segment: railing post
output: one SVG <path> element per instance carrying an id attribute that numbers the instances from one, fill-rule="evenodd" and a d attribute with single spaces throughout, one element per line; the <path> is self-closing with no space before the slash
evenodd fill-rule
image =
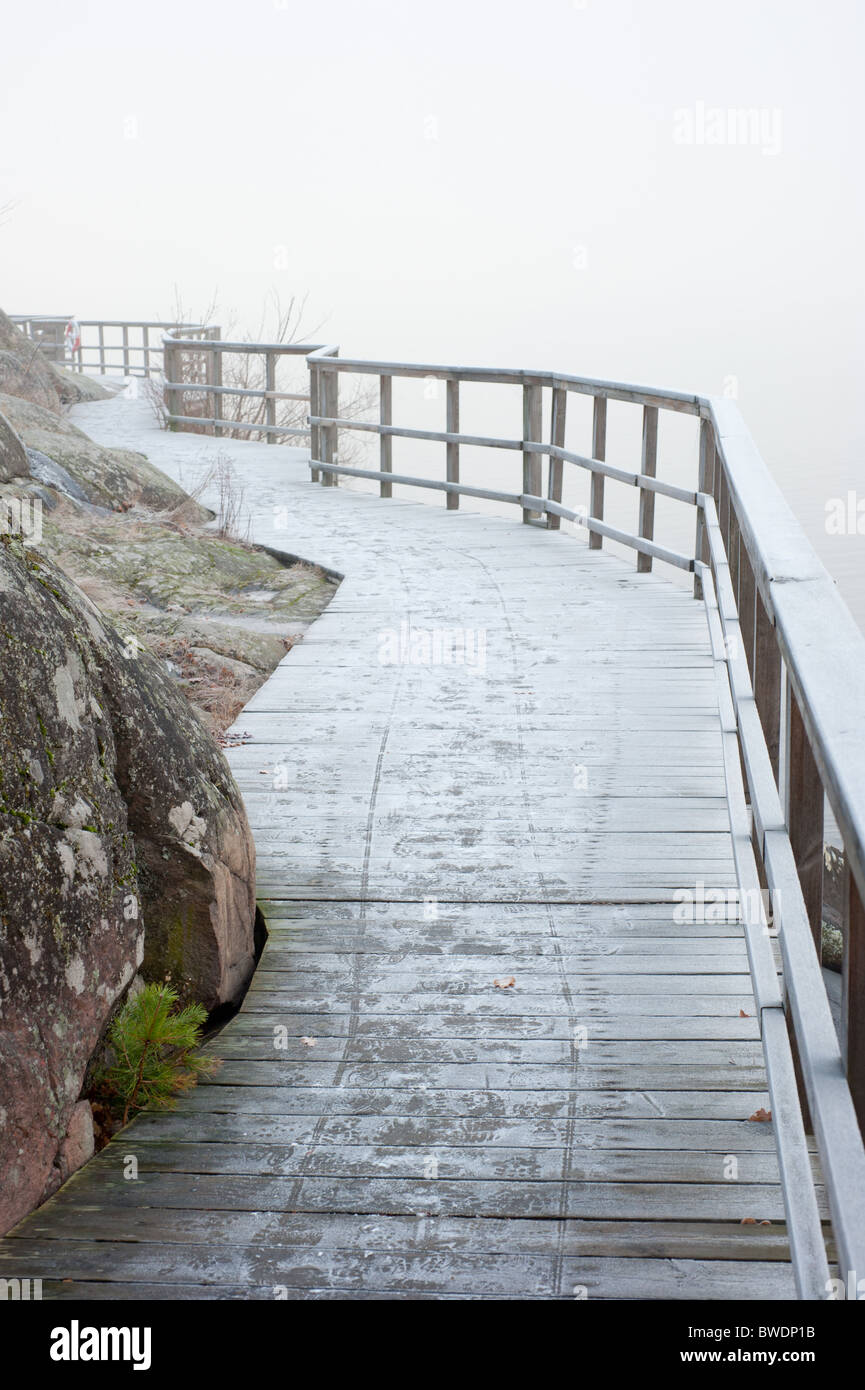
<path id="1" fill-rule="evenodd" d="M 211 351 L 213 366 L 213 384 L 219 388 L 223 387 L 223 355 L 221 350 L 214 347 Z M 214 405 L 213 416 L 220 421 L 223 419 L 223 408 L 224 398 L 220 390 L 214 394 Z M 221 327 L 214 326 L 212 335 L 215 340 L 221 339 Z M 221 425 L 216 425 L 214 432 L 217 437 L 222 437 L 223 430 Z"/>
<path id="2" fill-rule="evenodd" d="M 542 435 L 542 387 L 535 385 L 524 385 L 523 390 L 523 441 L 528 442 L 540 442 Z M 542 455 L 523 450 L 523 493 L 540 497 L 542 485 Z M 537 515 L 531 508 L 524 508 L 522 517 L 524 524 L 529 522 Z"/>
<path id="3" fill-rule="evenodd" d="M 795 695 L 788 676 L 786 714 L 786 786 L 787 820 L 790 841 L 818 958 L 822 960 L 822 926 L 824 827 L 824 791 Z"/>
<path id="4" fill-rule="evenodd" d="M 657 463 L 658 408 L 653 406 L 643 406 L 641 473 L 655 478 Z M 654 519 L 655 497 L 653 492 L 641 489 L 639 508 L 639 534 L 642 539 L 652 540 L 654 533 Z M 641 573 L 650 572 L 652 568 L 652 556 L 637 553 L 637 571 Z"/>
<path id="5" fill-rule="evenodd" d="M 596 396 L 593 401 L 592 457 L 601 462 L 605 461 L 606 449 L 607 403 L 606 397 Z M 592 472 L 591 479 L 589 513 L 591 518 L 602 521 L 604 517 L 604 497 L 605 479 L 603 474 Z M 590 532 L 588 544 L 590 549 L 598 550 L 602 548 L 603 539 L 602 535 Z"/>
<path id="6" fill-rule="evenodd" d="M 726 476 L 723 469 L 719 469 L 718 483 L 718 498 L 717 505 L 718 517 L 725 551 L 728 550 L 729 544 L 730 518 L 730 507 L 729 488 Z"/>
<path id="7" fill-rule="evenodd" d="M 309 385 L 310 417 L 315 417 L 321 414 L 320 404 L 319 369 L 312 363 L 308 363 L 310 383 Z M 317 424 L 310 422 L 310 457 L 312 462 L 320 461 L 321 433 L 320 428 Z M 313 467 L 311 471 L 311 482 L 316 483 L 320 481 L 320 470 Z"/>
<path id="8" fill-rule="evenodd" d="M 265 373 L 266 377 L 265 388 L 268 394 L 265 401 L 266 425 L 271 426 L 276 426 L 276 402 L 273 395 L 276 389 L 276 366 L 275 353 L 265 352 Z M 277 444 L 277 436 L 272 430 L 268 430 L 265 441 L 269 444 Z"/>
<path id="9" fill-rule="evenodd" d="M 215 349 L 207 348 L 205 359 L 205 371 L 207 384 L 214 387 L 217 383 L 216 377 L 217 371 L 217 359 L 218 355 Z M 215 419 L 217 415 L 217 403 L 222 397 L 213 391 L 205 397 L 208 403 L 208 412 L 211 419 Z M 208 427 L 214 436 L 219 432 L 215 424 Z"/>
<path id="10" fill-rule="evenodd" d="M 788 833 L 818 961 L 822 961 L 823 832 L 824 792 L 789 676 L 786 685 L 785 796 Z M 787 1004 L 785 983 L 786 1021 L 804 1126 L 807 1133 L 813 1133 L 813 1123 L 800 1058 L 800 1049 L 791 1013 Z"/>
<path id="11" fill-rule="evenodd" d="M 324 374 L 324 388 L 325 416 L 334 420 L 338 415 L 338 373 L 334 370 L 326 370 Z M 335 465 L 337 461 L 338 437 L 338 428 L 334 423 L 324 427 L 324 462 Z M 338 485 L 338 476 L 326 471 L 323 475 L 323 486 L 332 487 Z"/>
<path id="12" fill-rule="evenodd" d="M 747 663 L 753 686 L 755 674 L 756 590 L 755 579 L 745 542 L 739 534 L 739 561 L 737 607 Z"/>
<path id="13" fill-rule="evenodd" d="M 379 421 L 381 425 L 388 427 L 392 425 L 392 401 L 393 397 L 392 384 L 392 377 L 388 375 L 381 375 L 379 379 Z M 390 434 L 381 434 L 380 439 L 380 471 L 392 474 L 393 438 Z M 392 498 L 392 482 L 380 480 L 380 497 L 385 498 Z"/>
<path id="14" fill-rule="evenodd" d="M 124 376 L 129 376 L 129 344 L 128 325 L 124 324 L 122 328 L 123 356 L 123 364 Z"/>
<path id="15" fill-rule="evenodd" d="M 565 388 L 554 387 L 552 391 L 550 435 L 550 442 L 555 447 L 564 448 L 567 404 L 567 392 Z M 561 506 L 563 483 L 563 461 L 551 455 L 549 460 L 547 497 Z M 547 525 L 549 529 L 560 529 L 561 518 L 548 512 Z"/>
<path id="16" fill-rule="evenodd" d="M 845 886 L 843 914 L 842 1003 L 841 1012 L 841 1044 L 850 1090 L 860 1127 L 865 1135 L 865 1007 L 865 909 L 848 861 L 845 871 Z"/>
<path id="17" fill-rule="evenodd" d="M 698 480 L 697 491 L 706 494 L 711 494 L 713 485 L 714 453 L 714 432 L 711 420 L 701 418 L 699 440 Z M 698 505 L 696 519 L 695 546 L 695 559 L 705 564 L 709 562 L 709 550 L 703 509 Z M 695 573 L 694 584 L 694 596 L 698 599 L 703 598 L 700 575 Z"/>
<path id="18" fill-rule="evenodd" d="M 162 394 L 163 398 L 163 406 L 167 417 L 171 412 L 171 405 L 170 392 L 168 387 L 168 383 L 170 379 L 170 349 L 163 340 L 162 353 L 162 364 L 163 386 Z M 170 420 L 166 418 L 165 427 L 170 430 L 172 428 Z"/>
<path id="19" fill-rule="evenodd" d="M 774 628 L 758 590 L 755 595 L 754 676 L 753 681 L 755 700 L 776 782 L 779 786 L 780 717 L 781 711 L 781 659 Z"/>
<path id="20" fill-rule="evenodd" d="M 446 433 L 459 433 L 459 381 L 448 379 L 446 383 Z M 446 478 L 448 482 L 459 484 L 460 478 L 460 447 L 458 443 L 448 442 L 446 446 Z M 459 508 L 460 497 L 458 493 L 447 492 L 446 497 L 446 506 L 448 510 L 455 510 Z"/>
<path id="21" fill-rule="evenodd" d="M 104 332 L 104 326 L 101 322 L 98 327 L 99 362 L 100 374 L 104 375 L 106 370 Z"/>

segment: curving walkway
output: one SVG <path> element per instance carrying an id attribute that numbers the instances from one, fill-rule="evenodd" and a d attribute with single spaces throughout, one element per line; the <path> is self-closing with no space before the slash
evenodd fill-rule
<path id="1" fill-rule="evenodd" d="M 236 723 L 252 740 L 228 751 L 255 833 L 269 943 L 240 1013 L 211 1045 L 225 1064 L 169 1116 L 143 1115 L 0 1246 L 0 1275 L 42 1278 L 46 1296 L 108 1298 L 774 1298 L 794 1296 L 771 1125 L 747 1118 L 769 1104 L 743 935 L 737 923 L 677 924 L 674 891 L 735 887 L 713 667 L 703 612 L 684 589 L 572 537 L 489 516 L 310 485 L 303 451 L 158 432 L 144 404 L 120 399 L 75 410 L 75 420 L 99 440 L 137 447 L 188 486 L 206 454 L 230 453 L 244 474 L 255 539 L 345 574 L 331 606 L 258 692 Z M 127 1155 L 138 1158 L 138 1181 L 123 1178 Z"/>

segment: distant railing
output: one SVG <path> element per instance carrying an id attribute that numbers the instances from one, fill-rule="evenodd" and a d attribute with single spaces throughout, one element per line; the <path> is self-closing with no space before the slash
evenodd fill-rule
<path id="1" fill-rule="evenodd" d="M 705 605 L 718 685 L 730 819 L 743 921 L 763 1042 L 797 1287 L 802 1298 L 827 1298 L 829 1273 L 806 1131 L 815 1132 L 843 1279 L 865 1277 L 865 915 L 865 641 L 762 461 L 734 402 L 553 373 L 344 359 L 329 346 L 310 353 L 311 478 L 333 486 L 341 475 L 378 480 L 381 497 L 391 497 L 394 484 L 441 490 L 452 510 L 465 495 L 518 506 L 524 523 L 557 529 L 563 517 L 589 530 L 589 547 L 599 550 L 605 537 L 636 550 L 638 572 L 650 571 L 655 559 L 695 574 L 695 594 Z M 824 792 L 843 838 L 848 878 L 840 1045 L 821 970 Z M 460 432 L 460 388 L 463 383 L 512 386 L 522 390 L 523 425 L 521 437 L 479 436 Z M 661 410 L 699 417 L 699 447 L 693 491 L 658 479 L 658 423 Z M 446 382 L 446 430 L 427 430 L 392 424 L 393 379 L 415 377 Z M 464 445 L 521 453 L 522 487 L 509 492 L 467 485 L 460 480 L 460 450 Z M 640 469 L 616 468 L 605 461 L 608 402 L 626 402 L 643 408 Z M 655 542 L 655 497 L 666 497 L 695 509 L 695 549 L 689 556 Z M 444 480 L 393 472 L 392 442 L 395 437 L 440 442 L 446 451 Z M 379 376 L 379 421 L 342 418 L 337 403 L 342 372 Z M 591 454 L 564 448 L 567 403 L 573 393 L 593 398 Z M 606 482 L 639 489 L 638 530 L 629 533 L 604 521 Z M 338 464 L 339 433 L 345 429 L 379 436 L 378 470 Z M 590 506 L 582 511 L 562 504 L 564 465 L 590 473 Z M 781 980 L 773 951 L 774 936 L 780 946 Z M 547 396 L 549 427 L 544 438 L 544 392 Z"/>
<path id="2" fill-rule="evenodd" d="M 100 375 L 116 372 L 125 376 L 151 377 L 163 370 L 163 348 L 162 337 L 165 332 L 181 333 L 188 339 L 220 336 L 220 329 L 202 325 L 181 325 L 176 322 L 148 321 L 75 320 L 68 316 L 12 315 L 12 320 L 39 348 L 46 357 L 69 369 Z M 73 350 L 67 347 L 67 328 L 71 323 L 80 331 L 80 345 Z"/>

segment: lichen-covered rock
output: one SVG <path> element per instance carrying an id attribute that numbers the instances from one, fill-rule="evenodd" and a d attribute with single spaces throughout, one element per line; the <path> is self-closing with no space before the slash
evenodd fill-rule
<path id="1" fill-rule="evenodd" d="M 4 415 L 0 412 L 0 483 L 8 482 L 17 477 L 26 477 L 29 472 L 29 465 L 24 445 L 11 425 Z"/>
<path id="2" fill-rule="evenodd" d="M 52 374 L 62 405 L 68 405 L 108 399 L 114 394 L 114 390 L 108 389 L 98 381 L 81 372 L 64 368 L 55 363 L 50 363 Z"/>
<path id="3" fill-rule="evenodd" d="M 170 979 L 184 997 L 195 998 L 209 1009 L 240 997 L 254 967 L 255 853 L 242 799 L 222 753 L 161 664 L 142 648 L 138 653 L 112 662 L 102 674 L 119 754 L 118 776 L 126 794 L 130 826 L 133 832 L 146 927 L 143 973 L 146 979 Z"/>
<path id="4" fill-rule="evenodd" d="M 84 401 L 107 398 L 111 393 L 98 383 L 80 374 L 69 371 L 48 359 L 1 310 L 0 313 L 0 392 L 28 400 L 56 414 L 65 405 Z"/>
<path id="5" fill-rule="evenodd" d="M 45 486 L 63 494 L 71 500 L 82 503 L 89 503 L 89 499 L 84 490 L 64 468 L 39 450 L 27 447 L 24 451 L 31 478 Z"/>
<path id="6" fill-rule="evenodd" d="M 35 1205 L 63 1172 L 63 1153 L 89 1063 L 113 1010 L 142 964 L 146 976 L 171 980 L 209 1008 L 239 996 L 254 962 L 254 852 L 242 803 L 224 758 L 158 662 L 117 633 L 78 589 L 41 555 L 4 536 L 0 548 L 0 1016 L 0 1232 Z M 81 1147 L 73 1134 L 68 1149 Z"/>
<path id="7" fill-rule="evenodd" d="M 52 371 L 52 365 L 43 354 L 4 313 L 0 310 L 0 391 L 13 396 L 20 396 L 52 411 L 59 412 L 61 403 L 57 382 Z"/>
<path id="8" fill-rule="evenodd" d="M 123 796 L 115 778 L 116 748 L 102 697 L 101 681 L 86 608 L 68 599 L 63 581 L 31 553 L 5 539 L 0 546 L 0 724 L 4 733 L 0 747 L 0 1172 L 0 1231 L 43 1197 L 92 1054 L 115 1002 L 132 979 L 144 947 L 135 866 Z"/>
<path id="9" fill-rule="evenodd" d="M 27 447 L 39 451 L 64 469 L 78 484 L 92 503 L 117 511 L 125 511 L 136 505 L 159 511 L 191 505 L 201 521 L 212 515 L 191 500 L 186 492 L 152 465 L 144 455 L 126 449 L 110 449 L 97 444 L 69 421 L 30 401 L 0 394 L 0 408 Z"/>
<path id="10" fill-rule="evenodd" d="M 60 397 L 53 380 L 38 350 L 31 347 L 29 361 L 0 348 L 0 391 L 7 395 L 26 399 L 50 411 L 58 412 L 61 406 Z"/>
<path id="11" fill-rule="evenodd" d="M 58 1166 L 60 1178 L 64 1181 L 93 1156 L 95 1148 L 93 1117 L 90 1103 L 82 1099 L 73 1109 L 67 1129 L 58 1154 Z"/>

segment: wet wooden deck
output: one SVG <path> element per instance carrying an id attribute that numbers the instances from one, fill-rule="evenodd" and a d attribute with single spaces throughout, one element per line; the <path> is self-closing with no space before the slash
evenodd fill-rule
<path id="1" fill-rule="evenodd" d="M 211 1045 L 224 1066 L 168 1116 L 143 1115 L 0 1245 L 0 1275 L 42 1278 L 45 1297 L 370 1299 L 423 1298 L 784 1298 L 794 1296 L 772 1126 L 748 1118 L 769 1104 L 743 934 L 737 922 L 677 923 L 676 889 L 735 889 L 715 681 L 703 609 L 685 589 L 572 537 L 500 519 L 309 485 L 301 453 L 149 431 L 142 408 L 115 402 L 79 412 L 89 433 L 140 448 L 186 482 L 208 451 L 232 452 L 244 468 L 256 539 L 336 568 L 346 576 L 329 609 L 254 698 L 236 724 L 252 741 L 228 751 L 255 831 L 269 942 L 241 1011 Z M 474 662 L 436 663 L 435 631 L 461 631 Z M 416 665 L 398 654 L 414 631 Z"/>

